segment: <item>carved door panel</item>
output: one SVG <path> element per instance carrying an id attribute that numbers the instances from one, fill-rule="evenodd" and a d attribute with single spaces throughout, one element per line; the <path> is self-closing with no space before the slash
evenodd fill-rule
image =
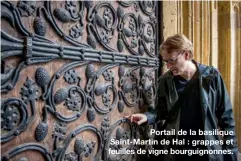
<path id="1" fill-rule="evenodd" d="M 137 155 L 114 155 L 109 153 L 108 149 L 135 149 L 139 147 L 131 145 L 111 145 L 111 140 L 131 139 L 140 137 L 140 128 L 123 117 L 130 114 L 144 110 L 154 100 L 156 93 L 156 86 L 157 70 L 159 66 L 158 51 L 158 20 L 158 7 L 157 2 L 137 1 L 124 2 L 112 1 L 105 2 L 95 1 L 51 1 L 47 2 L 39 1 L 3 1 L 1 6 L 1 141 L 2 160 L 32 161 L 53 160 L 137 160 Z"/>

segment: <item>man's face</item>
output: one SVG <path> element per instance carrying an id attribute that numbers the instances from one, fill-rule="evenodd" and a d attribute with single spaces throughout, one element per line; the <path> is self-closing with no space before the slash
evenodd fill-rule
<path id="1" fill-rule="evenodd" d="M 185 56 L 185 51 L 174 51 L 170 53 L 168 53 L 168 52 L 164 50 L 162 53 L 163 62 L 165 63 L 168 69 L 172 72 L 174 76 L 183 74 L 184 70 L 185 72 L 185 67 L 187 60 Z"/>

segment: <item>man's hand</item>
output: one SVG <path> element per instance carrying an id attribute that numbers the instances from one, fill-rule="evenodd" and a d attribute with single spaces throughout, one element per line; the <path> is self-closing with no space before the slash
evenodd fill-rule
<path id="1" fill-rule="evenodd" d="M 138 114 L 133 114 L 125 117 L 127 118 L 132 122 L 134 122 L 138 124 L 139 125 L 143 124 L 143 123 L 147 122 L 147 116 L 145 114 L 137 113 Z"/>

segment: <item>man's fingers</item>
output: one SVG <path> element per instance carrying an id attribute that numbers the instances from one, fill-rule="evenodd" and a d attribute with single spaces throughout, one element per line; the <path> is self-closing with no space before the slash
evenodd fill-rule
<path id="1" fill-rule="evenodd" d="M 139 115 L 137 114 L 132 114 L 131 117 L 131 122 L 133 122 L 137 123 L 140 119 Z"/>
<path id="2" fill-rule="evenodd" d="M 126 118 L 130 119 L 131 115 L 126 115 L 128 116 L 123 116 Z"/>
<path id="3" fill-rule="evenodd" d="M 123 117 L 130 119 L 132 123 L 133 116 L 136 114 L 131 114 Z"/>
<path id="4" fill-rule="evenodd" d="M 144 117 L 143 119 L 143 114 L 132 114 L 130 115 L 125 116 L 123 117 L 127 118 L 132 122 L 134 122 L 138 124 L 139 125 L 145 122 L 146 121 Z"/>
<path id="5" fill-rule="evenodd" d="M 145 119 L 142 119 L 138 121 L 137 124 L 140 125 L 145 122 L 146 122 Z"/>

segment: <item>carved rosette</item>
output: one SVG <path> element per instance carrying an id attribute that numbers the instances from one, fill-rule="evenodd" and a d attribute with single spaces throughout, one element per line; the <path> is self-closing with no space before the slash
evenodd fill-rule
<path id="1" fill-rule="evenodd" d="M 89 93 L 91 97 L 89 105 L 91 105 L 100 113 L 104 114 L 108 113 L 115 107 L 116 107 L 118 97 L 116 86 L 114 83 L 115 82 L 115 78 L 114 73 L 110 70 L 113 68 L 119 65 L 117 64 L 115 65 L 109 65 L 102 67 L 98 72 L 97 70 L 96 74 L 94 78 L 89 78 L 88 82 L 91 82 L 87 84 L 86 88 Z M 106 82 L 106 83 L 99 84 L 98 81 L 101 77 L 102 76 Z M 102 105 L 97 103 L 95 100 L 98 98 L 102 100 Z"/>
<path id="2" fill-rule="evenodd" d="M 49 85 L 48 96 L 48 103 L 46 106 L 49 111 L 54 114 L 57 119 L 68 122 L 73 121 L 80 117 L 82 113 L 83 113 L 87 103 L 86 93 L 80 84 L 81 78 L 79 74 L 74 69 L 74 68 L 83 66 L 84 65 L 88 63 L 76 62 L 72 62 L 62 67 L 55 75 L 52 79 Z M 59 106 L 65 106 L 67 110 L 68 110 L 72 111 L 72 115 L 67 116 L 64 114 L 59 112 L 57 108 Z M 67 84 L 67 86 L 56 89 L 57 83 L 62 80 L 64 80 Z"/>
<path id="3" fill-rule="evenodd" d="M 93 158 L 93 160 L 99 160 L 101 157 L 101 153 L 103 149 L 104 145 L 102 132 L 92 125 L 82 125 L 78 127 L 70 133 L 69 134 L 63 142 L 62 146 L 57 148 L 56 152 L 57 151 L 59 152 L 57 160 L 82 160 L 82 158 L 86 157 L 90 157 L 89 156 Z M 82 140 L 82 139 L 78 137 L 83 131 L 89 131 L 95 134 L 97 138 L 98 144 L 98 148 L 96 146 L 96 142 L 94 141 L 86 140 Z M 73 147 L 69 147 L 69 146 L 72 141 L 74 141 L 74 145 Z M 68 150 L 69 151 L 71 152 L 68 152 L 67 153 L 67 149 L 72 148 L 72 150 Z M 93 155 L 93 151 L 96 151 L 95 155 L 94 153 Z M 97 150 L 93 150 L 96 149 L 97 148 Z"/>
<path id="4" fill-rule="evenodd" d="M 25 130 L 29 122 L 28 121 L 28 115 L 27 106 L 21 99 L 15 98 L 10 98 L 2 100 L 1 101 L 1 142 L 6 142 L 17 136 Z"/>

